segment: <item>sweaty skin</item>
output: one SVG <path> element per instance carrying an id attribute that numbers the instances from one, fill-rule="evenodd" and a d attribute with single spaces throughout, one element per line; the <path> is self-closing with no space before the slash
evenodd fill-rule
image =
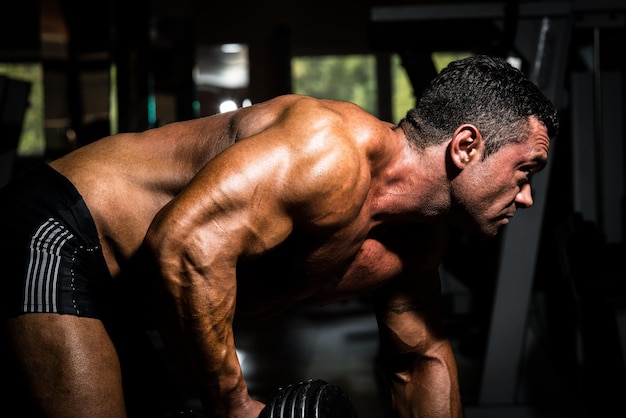
<path id="1" fill-rule="evenodd" d="M 296 304 L 326 304 L 361 295 L 374 289 L 383 355 L 389 370 L 394 410 L 398 417 L 461 417 L 461 406 L 455 361 L 438 319 L 439 266 L 447 239 L 444 221 L 468 225 L 486 236 L 493 236 L 518 207 L 531 206 L 529 177 L 546 163 L 549 143 L 545 127 L 532 118 L 529 140 L 513 146 L 503 159 L 480 158 L 484 149 L 480 132 L 471 125 L 461 125 L 449 143 L 417 150 L 396 125 L 380 121 L 353 104 L 289 95 L 236 111 L 170 125 L 140 133 L 118 134 L 87 145 L 49 164 L 75 184 L 92 213 L 101 239 L 107 265 L 113 278 L 119 278 L 143 245 L 156 265 L 161 299 L 156 300 L 166 341 L 187 359 L 205 409 L 221 417 L 257 417 L 264 404 L 250 398 L 236 354 L 232 326 L 235 317 L 270 315 Z M 77 338 L 58 347 L 76 364 L 64 364 L 64 357 L 53 352 L 36 353 L 42 362 L 54 360 L 60 369 L 67 366 L 106 397 L 90 400 L 91 416 L 124 416 L 118 363 L 109 338 L 98 320 L 57 315 L 21 315 L 10 323 L 19 331 L 44 322 L 50 333 L 19 337 L 15 347 L 37 339 L 54 343 L 62 331 L 76 330 Z M 37 390 L 42 399 L 50 399 L 63 382 L 52 377 L 40 380 Z M 84 398 L 67 387 L 65 413 L 82 404 Z M 483 188 L 484 176 L 493 177 L 493 187 Z M 450 167 L 457 171 L 451 181 Z M 28 351 L 21 360 L 28 362 Z"/>

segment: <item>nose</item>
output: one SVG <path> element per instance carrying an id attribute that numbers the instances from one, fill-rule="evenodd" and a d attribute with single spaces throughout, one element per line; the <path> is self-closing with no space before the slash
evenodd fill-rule
<path id="1" fill-rule="evenodd" d="M 524 208 L 530 208 L 533 204 L 532 192 L 530 184 L 527 183 L 522 185 L 522 186 L 516 197 L 515 202 L 520 206 Z"/>

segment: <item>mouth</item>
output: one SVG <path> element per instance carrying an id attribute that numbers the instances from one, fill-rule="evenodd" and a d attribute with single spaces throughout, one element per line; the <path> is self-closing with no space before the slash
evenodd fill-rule
<path id="1" fill-rule="evenodd" d="M 514 213 L 509 213 L 511 214 L 505 214 L 500 216 L 498 219 L 503 225 L 505 225 L 509 224 L 511 218 L 512 219 L 514 217 Z"/>

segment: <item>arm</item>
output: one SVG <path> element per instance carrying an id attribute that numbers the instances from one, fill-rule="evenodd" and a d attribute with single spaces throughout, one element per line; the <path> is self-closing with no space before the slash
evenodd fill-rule
<path id="1" fill-rule="evenodd" d="M 462 413 L 456 364 L 450 344 L 444 332 L 440 317 L 440 280 L 437 267 L 432 260 L 439 260 L 439 257 L 430 257 L 426 260 L 414 254 L 411 260 L 419 260 L 423 268 L 417 271 L 406 272 L 389 287 L 377 292 L 376 311 L 381 343 L 381 355 L 390 391 L 394 416 L 403 418 L 432 417 L 461 417 Z M 427 241 L 434 247 L 439 246 L 431 241 Z M 425 250 L 415 254 L 426 254 Z"/>
<path id="2" fill-rule="evenodd" d="M 377 315 L 381 338 L 381 353 L 390 388 L 394 413 L 398 417 L 461 417 L 461 406 L 455 359 L 449 342 L 442 332 L 438 317 L 439 305 L 437 301 L 416 299 L 409 293 L 399 292 L 388 297 L 385 302 L 381 302 L 377 310 Z"/>
<path id="3" fill-rule="evenodd" d="M 146 238 L 146 243 L 157 261 L 164 299 L 171 310 L 165 316 L 164 339 L 174 340 L 179 345 L 197 384 L 206 411 L 220 417 L 256 417 L 264 405 L 251 399 L 236 354 L 232 326 L 235 313 L 237 287 L 236 264 L 241 256 L 259 255 L 281 243 L 289 236 L 296 222 L 311 229 L 338 222 L 336 212 L 345 216 L 344 201 L 333 192 L 355 186 L 348 180 L 356 177 L 355 163 L 350 160 L 350 151 L 334 130 L 319 132 L 329 124 L 319 122 L 314 128 L 304 120 L 306 109 L 297 110 L 281 118 L 280 122 L 230 147 L 207 164 L 182 193 L 163 209 L 155 219 Z M 325 146 L 320 146 L 319 134 L 324 134 Z"/>
<path id="4" fill-rule="evenodd" d="M 201 400 L 208 416 L 223 417 L 256 417 L 264 406 L 250 398 L 236 353 L 232 324 L 235 312 L 237 287 L 236 274 L 237 261 L 241 255 L 260 253 L 282 241 L 291 231 L 291 221 L 278 200 L 268 197 L 268 190 L 249 187 L 243 169 L 236 174 L 216 174 L 224 170 L 209 164 L 205 173 L 200 173 L 188 188 L 182 193 L 155 218 L 146 238 L 159 270 L 159 298 L 160 330 L 169 349 L 174 350 L 194 380 Z"/>

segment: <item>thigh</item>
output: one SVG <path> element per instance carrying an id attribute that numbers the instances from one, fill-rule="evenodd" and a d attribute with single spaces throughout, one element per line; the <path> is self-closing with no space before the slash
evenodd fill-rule
<path id="1" fill-rule="evenodd" d="M 23 382 L 36 406 L 47 416 L 68 418 L 79 417 L 126 417 L 125 410 L 120 367 L 116 351 L 103 325 L 100 320 L 69 315 L 34 313 L 5 320 L 6 330 L 6 341 L 11 356 L 16 360 L 14 369 L 19 373 L 14 383 Z"/>

